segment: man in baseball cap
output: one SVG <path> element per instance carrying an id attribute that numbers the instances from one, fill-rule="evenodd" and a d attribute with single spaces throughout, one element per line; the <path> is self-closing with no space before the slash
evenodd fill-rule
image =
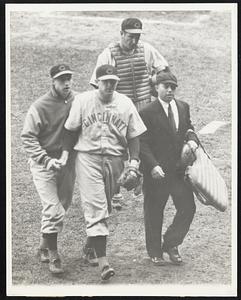
<path id="1" fill-rule="evenodd" d="M 52 79 L 53 91 L 54 91 L 61 97 L 67 101 L 68 96 L 71 90 L 72 82 L 72 76 L 73 72 L 67 64 L 60 64 L 53 66 L 50 70 L 50 75 Z"/>
<path id="2" fill-rule="evenodd" d="M 152 86 L 150 78 L 153 74 L 165 69 L 168 69 L 168 64 L 164 57 L 151 45 L 146 42 L 140 41 L 140 37 L 143 32 L 143 24 L 138 18 L 132 17 L 123 20 L 120 27 L 120 40 L 109 44 L 98 57 L 97 62 L 90 81 L 91 85 L 97 88 L 98 84 L 96 78 L 96 70 L 100 65 L 107 64 L 117 67 L 117 74 L 120 79 L 116 88 L 116 91 L 124 94 L 132 100 L 138 111 L 148 103 L 151 101 Z M 113 206 L 117 209 L 121 209 L 121 202 L 123 198 L 122 194 L 118 192 L 113 199 Z"/>
<path id="3" fill-rule="evenodd" d="M 106 64 L 101 66 L 97 68 L 96 73 L 96 77 L 98 81 L 98 93 L 103 102 L 107 103 L 111 101 L 113 96 L 114 91 L 116 90 L 117 84 L 120 79 L 117 75 L 117 69 L 114 67 L 110 65 Z"/>
<path id="4" fill-rule="evenodd" d="M 106 64 L 107 65 L 103 65 L 97 68 L 96 72 L 96 76 L 97 80 L 106 80 L 111 79 L 117 81 L 121 80 L 120 79 L 117 75 L 117 71 L 116 67 L 114 67 L 110 65 Z"/>
<path id="5" fill-rule="evenodd" d="M 142 23 L 139 19 L 135 18 L 128 18 L 124 20 L 123 21 L 121 25 L 121 30 L 126 32 L 128 33 L 135 34 L 139 34 L 143 33 L 142 28 Z"/>
<path id="6" fill-rule="evenodd" d="M 50 69 L 51 87 L 49 91 L 37 99 L 31 106 L 26 116 L 24 126 L 21 134 L 21 138 L 25 149 L 30 157 L 29 164 L 35 186 L 42 204 L 41 233 L 40 242 L 38 252 L 40 262 L 49 263 L 49 269 L 51 273 L 56 274 L 63 273 L 60 257 L 58 253 L 57 241 L 58 235 L 62 230 L 66 211 L 71 203 L 73 192 L 75 177 L 75 171 L 74 164 L 75 156 L 73 152 L 69 153 L 68 163 L 66 153 L 62 148 L 62 139 L 64 131 L 64 123 L 69 113 L 70 107 L 76 93 L 71 90 L 72 80 L 72 71 L 68 65 L 64 64 L 59 64 L 54 66 Z"/>
<path id="7" fill-rule="evenodd" d="M 73 73 L 73 72 L 68 65 L 64 64 L 60 64 L 53 66 L 50 70 L 50 76 L 54 79 L 60 76 L 67 74 L 72 75 Z"/>
<path id="8" fill-rule="evenodd" d="M 77 183 L 79 187 L 85 220 L 87 239 L 83 251 L 85 256 L 92 252 L 91 257 L 97 256 L 100 273 L 102 280 L 107 280 L 115 274 L 114 270 L 109 264 L 106 251 L 107 245 L 107 236 L 109 235 L 108 220 L 112 205 L 111 200 L 119 185 L 118 180 L 124 167 L 124 156 L 128 151 L 130 159 L 128 166 L 133 169 L 137 170 L 139 166 L 139 135 L 143 133 L 146 129 L 131 99 L 122 94 L 115 91 L 119 78 L 117 75 L 117 69 L 111 65 L 106 64 L 98 67 L 96 73 L 98 89 L 85 92 L 75 97 L 68 118 L 65 123 L 66 133 L 64 141 L 64 147 L 69 148 L 72 143 L 69 143 L 67 136 L 71 137 L 72 133 L 77 132 L 78 136 L 77 142 L 73 148 L 77 151 L 76 166 Z"/>

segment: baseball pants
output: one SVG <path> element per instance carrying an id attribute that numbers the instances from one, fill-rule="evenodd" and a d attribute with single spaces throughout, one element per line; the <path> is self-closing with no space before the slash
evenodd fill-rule
<path id="1" fill-rule="evenodd" d="M 75 178 L 75 169 L 74 165 L 75 161 L 75 154 L 71 154 L 69 159 L 67 165 L 59 171 L 47 170 L 43 165 L 39 164 L 31 159 L 29 160 L 30 168 L 33 178 L 34 183 L 37 191 L 40 197 L 43 209 L 42 210 L 41 233 L 58 233 L 62 231 L 63 227 L 63 221 L 66 211 L 69 207 L 71 203 L 73 194 Z"/>
<path id="2" fill-rule="evenodd" d="M 76 169 L 77 181 L 80 192 L 80 196 L 86 224 L 86 230 L 87 236 L 105 236 L 109 234 L 107 222 L 111 208 L 111 200 L 118 187 L 117 180 L 123 171 L 124 165 L 122 156 L 87 154 L 89 153 L 78 152 L 76 159 Z"/>

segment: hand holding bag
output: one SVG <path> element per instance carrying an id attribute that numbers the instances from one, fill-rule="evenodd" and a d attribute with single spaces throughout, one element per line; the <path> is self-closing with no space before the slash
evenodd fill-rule
<path id="1" fill-rule="evenodd" d="M 205 205 L 210 205 L 214 207 L 219 211 L 224 212 L 228 205 L 228 192 L 227 187 L 224 180 L 212 162 L 210 158 L 203 147 L 199 140 L 199 145 L 196 149 L 194 153 L 196 158 L 192 165 L 186 167 L 184 179 L 191 185 L 192 189 L 196 196 L 199 201 Z"/>

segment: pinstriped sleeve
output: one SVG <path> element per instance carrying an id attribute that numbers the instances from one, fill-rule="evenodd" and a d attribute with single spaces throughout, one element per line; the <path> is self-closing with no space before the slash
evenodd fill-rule
<path id="1" fill-rule="evenodd" d="M 34 160 L 39 163 L 47 164 L 51 158 L 47 154 L 46 150 L 41 147 L 43 146 L 40 145 L 38 137 L 40 133 L 41 129 L 41 120 L 38 112 L 36 108 L 32 105 L 29 110 L 26 116 L 23 129 L 21 134 L 21 138 L 24 148 L 29 156 Z"/>

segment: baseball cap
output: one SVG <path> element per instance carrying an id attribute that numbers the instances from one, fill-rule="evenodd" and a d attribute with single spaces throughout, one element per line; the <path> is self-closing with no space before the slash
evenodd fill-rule
<path id="1" fill-rule="evenodd" d="M 170 72 L 163 71 L 159 72 L 156 76 L 156 83 L 154 84 L 164 83 L 168 83 L 176 85 L 174 86 L 178 86 L 177 84 L 177 80 L 176 76 L 169 71 Z"/>
<path id="2" fill-rule="evenodd" d="M 139 19 L 135 18 L 128 18 L 124 20 L 123 21 L 121 25 L 121 30 L 124 31 L 128 33 L 134 33 L 138 34 L 143 33 L 142 30 L 142 23 Z"/>
<path id="3" fill-rule="evenodd" d="M 62 75 L 67 74 L 73 74 L 73 72 L 68 65 L 64 64 L 59 64 L 55 66 L 53 66 L 50 70 L 50 76 L 54 79 Z"/>
<path id="4" fill-rule="evenodd" d="M 106 65 L 99 66 L 96 71 L 96 79 L 101 80 L 105 80 L 112 79 L 118 81 L 121 79 L 117 76 L 117 68 L 111 65 L 105 64 Z"/>

